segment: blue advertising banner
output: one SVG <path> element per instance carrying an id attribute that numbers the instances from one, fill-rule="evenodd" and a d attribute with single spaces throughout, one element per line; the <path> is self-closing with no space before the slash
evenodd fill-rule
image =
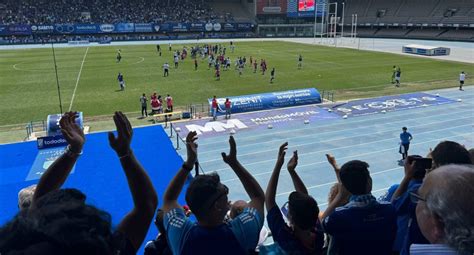
<path id="1" fill-rule="evenodd" d="M 197 32 L 201 32 L 205 31 L 205 25 L 207 24 L 203 23 L 191 23 L 189 29 L 190 31 Z"/>
<path id="2" fill-rule="evenodd" d="M 99 27 L 99 33 L 113 33 L 115 30 L 115 25 L 111 24 L 101 24 Z"/>
<path id="3" fill-rule="evenodd" d="M 214 137 L 217 135 L 228 135 L 231 130 L 238 132 L 252 131 L 266 129 L 269 124 L 277 128 L 281 127 L 287 129 L 294 125 L 300 125 L 307 119 L 310 123 L 333 120 L 342 118 L 338 115 L 330 112 L 317 106 L 309 105 L 296 107 L 284 108 L 268 111 L 261 111 L 242 114 L 232 115 L 231 119 L 225 120 L 209 121 L 209 119 L 198 119 L 187 122 L 174 123 L 173 126 L 181 129 L 183 133 L 194 131 L 198 134 L 200 138 L 207 137 Z"/>
<path id="4" fill-rule="evenodd" d="M 4 25 L 0 25 L 0 35 L 6 35 L 8 31 L 8 27 Z"/>
<path id="5" fill-rule="evenodd" d="M 132 33 L 172 32 L 218 32 L 222 31 L 227 32 L 247 32 L 252 30 L 253 26 L 251 23 L 178 23 L 168 22 L 160 24 L 146 23 L 127 23 L 105 24 L 46 24 L 24 25 L 0 25 L 0 35 L 31 35 L 32 33 L 37 34 L 87 34 Z"/>
<path id="6" fill-rule="evenodd" d="M 62 116 L 61 114 L 51 114 L 53 115 L 48 115 L 47 120 L 47 135 L 49 136 L 53 136 L 62 135 L 60 127 L 60 123 L 59 123 Z M 81 128 L 83 128 L 83 114 L 82 112 L 78 112 L 76 116 L 77 116 L 75 120 L 76 124 Z"/>
<path id="7" fill-rule="evenodd" d="M 115 24 L 115 32 L 120 33 L 127 33 L 134 32 L 134 23 L 117 23 L 119 24 Z"/>
<path id="8" fill-rule="evenodd" d="M 237 113 L 272 109 L 293 106 L 322 103 L 320 93 L 314 88 L 310 88 L 308 89 L 304 89 L 276 92 L 257 94 L 232 97 L 228 97 L 231 102 L 232 113 Z M 225 104 L 226 98 L 217 98 L 218 106 L 218 111 L 221 115 L 225 113 Z M 209 99 L 209 104 L 212 108 L 212 99 Z"/>
<path id="9" fill-rule="evenodd" d="M 75 32 L 75 28 L 74 24 L 56 24 L 55 23 L 54 28 L 55 33 L 62 34 L 73 34 Z"/>
<path id="10" fill-rule="evenodd" d="M 31 27 L 32 33 L 38 34 L 42 34 L 42 33 L 46 34 L 50 34 L 54 32 L 54 25 L 46 25 L 43 24 L 39 25 L 32 25 Z"/>
<path id="11" fill-rule="evenodd" d="M 67 146 L 67 142 L 63 136 L 61 135 L 57 135 L 55 136 L 40 137 L 37 139 L 37 143 L 38 149 L 43 149 L 56 147 Z"/>
<path id="12" fill-rule="evenodd" d="M 135 23 L 134 30 L 135 32 L 140 33 L 144 33 L 153 32 L 153 24 L 151 23 Z"/>
<path id="13" fill-rule="evenodd" d="M 42 150 L 38 151 L 38 153 L 26 178 L 25 181 L 36 180 L 40 179 L 42 175 L 55 160 L 61 156 L 64 152 L 64 147 L 59 147 L 61 148 L 55 148 Z M 70 174 L 74 173 L 75 167 L 76 166 L 74 166 Z"/>
<path id="14" fill-rule="evenodd" d="M 7 34 L 12 35 L 31 35 L 32 33 L 31 26 L 29 25 L 24 25 L 18 24 L 20 25 L 9 25 L 7 28 Z"/>
<path id="15" fill-rule="evenodd" d="M 76 24 L 75 27 L 75 34 L 93 34 L 98 33 L 99 29 L 99 26 L 96 24 Z"/>
<path id="16" fill-rule="evenodd" d="M 412 94 L 395 95 L 363 100 L 349 101 L 351 102 L 334 107 L 334 112 L 340 115 L 359 116 L 378 113 L 382 111 L 387 111 L 385 112 L 409 109 L 452 103 L 456 101 L 443 97 L 439 97 L 425 93 L 410 93 Z"/>

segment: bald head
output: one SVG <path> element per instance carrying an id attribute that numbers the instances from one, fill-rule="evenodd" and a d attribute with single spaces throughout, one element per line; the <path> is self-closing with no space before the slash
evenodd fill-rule
<path id="1" fill-rule="evenodd" d="M 418 192 L 419 196 L 427 201 L 418 203 L 416 213 L 420 228 L 424 236 L 432 243 L 445 243 L 460 252 L 474 252 L 474 234 L 474 219 L 473 215 L 474 209 L 474 165 L 447 165 L 439 168 L 426 175 L 425 179 Z"/>
<path id="2" fill-rule="evenodd" d="M 241 200 L 238 200 L 233 203 L 232 203 L 230 211 L 230 215 L 229 215 L 231 219 L 233 219 L 243 212 L 243 211 L 248 205 L 249 204 L 245 201 Z"/>

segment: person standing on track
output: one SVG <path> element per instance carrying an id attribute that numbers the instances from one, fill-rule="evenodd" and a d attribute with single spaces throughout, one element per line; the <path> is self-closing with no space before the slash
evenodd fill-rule
<path id="1" fill-rule="evenodd" d="M 400 143 L 400 147 L 399 151 L 402 155 L 402 160 L 404 160 L 407 158 L 408 154 L 409 147 L 410 143 L 413 138 L 411 134 L 408 132 L 407 131 L 407 127 L 403 127 L 402 129 L 402 133 L 400 134 L 400 138 L 401 142 Z"/>

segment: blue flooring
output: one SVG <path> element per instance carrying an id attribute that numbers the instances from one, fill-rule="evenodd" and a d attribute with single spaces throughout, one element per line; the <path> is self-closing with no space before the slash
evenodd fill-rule
<path id="1" fill-rule="evenodd" d="M 308 188 L 311 195 L 315 197 L 322 210 L 327 206 L 327 196 L 330 188 L 336 180 L 332 169 L 327 162 L 324 154 L 329 153 L 334 155 L 340 165 L 350 160 L 359 159 L 368 162 L 373 180 L 373 192 L 376 197 L 383 195 L 392 184 L 400 182 L 403 176 L 403 168 L 397 164 L 401 156 L 398 152 L 399 135 L 403 126 L 407 127 L 414 137 L 410 149 L 410 154 L 425 155 L 440 142 L 444 140 L 452 140 L 463 144 L 468 148 L 474 147 L 474 87 L 470 86 L 461 91 L 454 89 L 448 89 L 426 92 L 432 95 L 439 94 L 453 103 L 438 105 L 428 105 L 417 108 L 355 117 L 351 116 L 347 119 L 337 119 L 305 124 L 300 120 L 287 127 L 240 132 L 236 130 L 235 136 L 238 147 L 238 158 L 265 190 L 274 166 L 279 146 L 286 141 L 290 142 L 285 164 L 289 159 L 293 150 L 299 150 L 299 163 L 297 170 Z M 248 198 L 236 175 L 221 159 L 220 152 L 228 150 L 227 136 L 201 136 L 199 143 L 199 158 L 201 165 L 206 172 L 217 172 L 230 190 L 229 200 L 244 199 Z M 281 173 L 277 196 L 277 202 L 281 205 L 286 201 L 290 192 L 294 190 L 291 180 L 285 168 Z M 178 152 L 185 154 L 184 149 Z M 232 116 L 238 119 L 239 115 Z"/>
<path id="2" fill-rule="evenodd" d="M 114 225 L 118 224 L 121 219 L 133 208 L 133 203 L 125 175 L 116 154 L 108 145 L 107 133 L 86 134 L 86 142 L 83 155 L 79 158 L 74 171 L 69 177 L 63 187 L 78 188 L 87 195 L 87 203 L 92 204 L 101 209 L 111 213 Z M 160 198 L 160 202 L 165 189 L 183 162 L 180 156 L 176 153 L 170 140 L 161 126 L 152 126 L 154 127 L 138 128 L 134 129 L 134 135 L 132 143 L 132 148 L 136 156 L 148 173 Z M 39 180 L 25 181 L 38 151 L 35 142 L 0 145 L 0 224 L 3 224 L 14 216 L 17 212 L 17 195 L 19 190 L 36 182 Z M 156 227 L 152 223 L 146 240 L 155 239 L 157 232 Z M 184 203 L 184 196 L 180 196 L 180 201 Z"/>

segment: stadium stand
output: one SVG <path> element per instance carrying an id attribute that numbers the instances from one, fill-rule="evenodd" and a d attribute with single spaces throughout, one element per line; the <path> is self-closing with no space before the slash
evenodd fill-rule
<path id="1" fill-rule="evenodd" d="M 458 0 L 452 1 L 443 0 L 429 1 L 420 0 L 410 1 L 405 0 L 383 1 L 363 0 L 345 1 L 345 25 L 348 26 L 351 19 L 352 14 L 358 14 L 358 26 L 364 26 L 371 27 L 371 29 L 358 30 L 358 35 L 364 37 L 385 37 L 408 38 L 425 38 L 447 40 L 463 40 L 470 41 L 474 40 L 470 32 L 474 23 L 474 8 L 471 1 Z"/>

